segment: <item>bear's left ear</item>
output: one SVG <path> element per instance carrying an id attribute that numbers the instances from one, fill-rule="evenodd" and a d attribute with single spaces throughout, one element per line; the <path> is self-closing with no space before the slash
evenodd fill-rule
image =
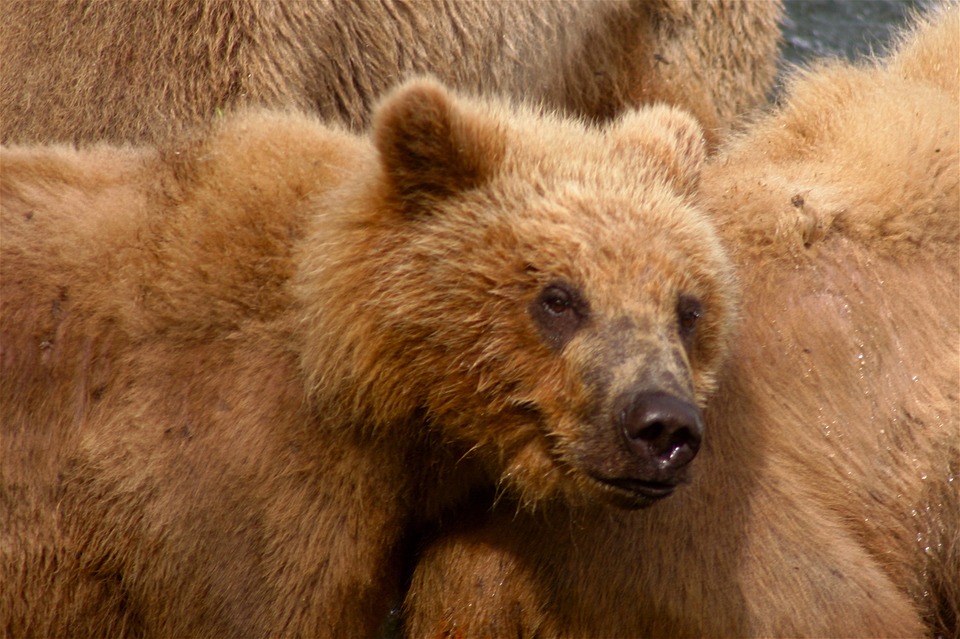
<path id="1" fill-rule="evenodd" d="M 706 143 L 700 123 L 690 114 L 677 108 L 664 105 L 657 105 L 638 109 L 624 115 L 619 121 L 611 125 L 611 131 L 618 153 L 628 157 L 639 157 L 640 161 L 662 176 L 682 194 L 691 194 L 698 186 L 701 171 L 706 158 Z"/>
<path id="2" fill-rule="evenodd" d="M 393 191 L 407 210 L 417 211 L 433 202 L 485 183 L 500 164 L 505 143 L 504 136 L 492 120 L 474 112 L 468 104 L 462 103 L 437 82 L 426 78 L 407 82 L 383 101 L 374 118 L 374 143 L 380 155 L 382 165 Z"/>

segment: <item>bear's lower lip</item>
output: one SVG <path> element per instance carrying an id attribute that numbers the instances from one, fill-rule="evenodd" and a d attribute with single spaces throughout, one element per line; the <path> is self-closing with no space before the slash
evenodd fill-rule
<path id="1" fill-rule="evenodd" d="M 643 480 L 632 478 L 607 478 L 594 476 L 593 478 L 607 490 L 612 502 L 619 507 L 628 508 L 643 508 L 672 494 L 678 485 L 664 482 Z"/>
<path id="2" fill-rule="evenodd" d="M 638 493 L 648 497 L 659 499 L 670 495 L 675 489 L 677 485 L 661 482 L 649 481 L 627 478 L 620 478 L 618 479 L 608 479 L 605 483 L 630 492 Z"/>

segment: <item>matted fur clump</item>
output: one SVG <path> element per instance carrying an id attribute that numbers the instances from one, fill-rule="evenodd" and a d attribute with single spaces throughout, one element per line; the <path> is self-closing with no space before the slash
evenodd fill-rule
<path id="1" fill-rule="evenodd" d="M 419 533 L 498 490 L 532 507 L 561 498 L 639 508 L 664 497 L 685 481 L 702 436 L 701 409 L 713 389 L 731 331 L 734 297 L 727 260 L 711 227 L 691 203 L 704 155 L 700 128 L 692 118 L 665 106 L 639 111 L 604 129 L 453 95 L 423 79 L 395 91 L 378 110 L 371 140 L 321 125 L 311 117 L 265 112 L 240 113 L 163 148 L 11 147 L 0 153 L 0 202 L 3 224 L 0 518 L 0 625 L 17 636 L 370 636 L 402 588 L 411 543 Z"/>

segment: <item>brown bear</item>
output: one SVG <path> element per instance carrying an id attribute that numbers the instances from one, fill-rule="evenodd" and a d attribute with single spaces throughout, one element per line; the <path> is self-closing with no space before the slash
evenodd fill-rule
<path id="1" fill-rule="evenodd" d="M 700 186 L 702 201 L 732 253 L 742 293 L 742 320 L 716 394 L 707 407 L 705 440 L 691 485 L 646 512 L 555 505 L 532 513 L 502 498 L 492 511 L 454 522 L 423 551 L 405 605 L 406 634 L 411 637 L 882 637 L 960 636 L 960 253 L 960 100 L 960 10 L 954 5 L 912 32 L 884 65 L 826 64 L 796 77 L 782 107 L 730 144 L 705 169 Z"/>
<path id="2" fill-rule="evenodd" d="M 692 117 L 670 107 L 651 107 L 602 128 L 500 103 L 457 98 L 426 79 L 400 89 L 378 111 L 369 141 L 306 116 L 258 111 L 231 116 L 160 149 L 119 147 L 12 147 L 0 152 L 2 226 L 0 334 L 0 627 L 15 636 L 369 636 L 403 587 L 411 543 L 425 529 L 497 491 L 529 504 L 561 497 L 638 508 L 666 497 L 683 481 L 700 442 L 703 406 L 725 354 L 735 294 L 718 238 L 691 201 L 705 153 L 700 127 Z"/>
<path id="3" fill-rule="evenodd" d="M 716 128 L 729 125 L 737 114 L 763 102 L 776 72 L 781 1 L 676 0 L 455 2 L 440 0 L 296 0 L 281 3 L 258 0 L 169 0 L 162 2 L 43 0 L 5 0 L 0 30 L 0 140 L 7 142 L 155 141 L 169 131 L 243 104 L 293 106 L 358 129 L 366 126 L 377 97 L 411 73 L 432 73 L 449 85 L 486 94 L 501 93 L 602 122 L 632 105 L 665 102 L 685 107 L 698 117 L 712 140 Z"/>

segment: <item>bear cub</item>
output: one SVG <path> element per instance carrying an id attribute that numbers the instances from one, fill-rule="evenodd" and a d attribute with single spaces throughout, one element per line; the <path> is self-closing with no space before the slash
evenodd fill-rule
<path id="1" fill-rule="evenodd" d="M 380 104 L 369 139 L 300 115 L 258 111 L 236 114 L 161 148 L 11 147 L 3 150 L 0 183 L 3 231 L 0 512 L 0 622 L 15 635 L 132 636 L 369 636 L 403 587 L 406 556 L 417 534 L 481 496 L 505 490 L 531 508 L 547 500 L 597 501 L 633 509 L 654 503 L 684 482 L 703 433 L 702 409 L 725 356 L 735 304 L 729 264 L 712 229 L 691 203 L 704 153 L 701 130 L 692 117 L 665 106 L 638 111 L 601 128 L 491 101 L 462 98 L 423 78 L 402 86 Z"/>

